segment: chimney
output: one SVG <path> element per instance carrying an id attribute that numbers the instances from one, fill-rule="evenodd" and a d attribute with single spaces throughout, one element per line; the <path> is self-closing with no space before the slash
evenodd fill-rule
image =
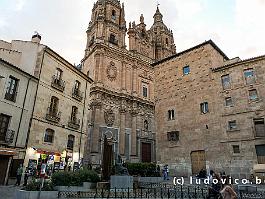
<path id="1" fill-rule="evenodd" d="M 37 43 L 39 44 L 41 40 L 41 36 L 38 32 L 34 32 L 34 33 L 31 40 L 32 42 Z"/>

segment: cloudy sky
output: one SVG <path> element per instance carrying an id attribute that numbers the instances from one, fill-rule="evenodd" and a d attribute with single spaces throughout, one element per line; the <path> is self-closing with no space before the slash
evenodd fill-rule
<path id="1" fill-rule="evenodd" d="M 174 34 L 177 51 L 179 52 L 210 39 L 211 39 L 231 58 L 238 56 L 242 59 L 265 54 L 265 0 L 158 0 L 160 4 L 160 10 L 164 17 L 164 21 L 168 28 L 172 29 Z M 92 6 L 95 0 L 0 0 L 0 39 L 10 41 L 13 39 L 25 40 L 29 40 L 34 31 L 38 31 L 42 36 L 42 43 L 47 45 L 60 54 L 72 63 L 78 64 L 84 55 L 84 50 L 86 43 L 86 30 L 90 19 Z M 151 26 L 156 8 L 157 0 L 121 0 L 125 3 L 126 20 L 127 24 L 131 21 L 139 21 L 140 14 L 144 14 L 146 24 L 148 28 Z"/>

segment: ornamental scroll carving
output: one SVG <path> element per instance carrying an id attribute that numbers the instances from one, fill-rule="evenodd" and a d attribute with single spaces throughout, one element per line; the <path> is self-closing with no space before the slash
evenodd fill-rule
<path id="1" fill-rule="evenodd" d="M 113 126 L 115 119 L 115 115 L 113 111 L 114 110 L 106 110 L 104 113 L 104 117 L 106 125 L 110 127 Z"/>
<path id="2" fill-rule="evenodd" d="M 110 81 L 112 81 L 116 80 L 117 74 L 117 67 L 116 67 L 114 62 L 110 62 L 109 66 L 107 68 L 107 76 Z"/>

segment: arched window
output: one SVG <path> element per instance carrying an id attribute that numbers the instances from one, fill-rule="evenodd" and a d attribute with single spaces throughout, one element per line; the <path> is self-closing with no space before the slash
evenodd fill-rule
<path id="1" fill-rule="evenodd" d="M 114 10 L 112 10 L 112 20 L 116 20 L 116 11 Z"/>
<path id="2" fill-rule="evenodd" d="M 68 135 L 67 148 L 68 149 L 73 150 L 74 145 L 75 137 L 74 135 Z"/>
<path id="3" fill-rule="evenodd" d="M 77 91 L 77 93 L 80 89 L 80 87 L 81 83 L 77 80 L 76 79 L 74 86 L 75 91 Z"/>
<path id="4" fill-rule="evenodd" d="M 114 34 L 110 34 L 109 41 L 110 43 L 115 44 L 117 45 L 118 43 L 117 39 L 116 41 L 116 36 Z"/>
<path id="5" fill-rule="evenodd" d="M 50 114 L 51 113 L 52 113 L 56 114 L 58 111 L 59 99 L 57 97 L 53 96 L 52 95 L 49 109 Z"/>
<path id="6" fill-rule="evenodd" d="M 51 143 L 53 143 L 54 137 L 54 130 L 47 128 L 49 129 L 46 129 L 44 137 L 44 142 Z"/>
<path id="7" fill-rule="evenodd" d="M 148 121 L 146 120 L 144 120 L 144 130 L 147 131 L 148 131 L 149 127 Z"/>
<path id="8" fill-rule="evenodd" d="M 71 121 L 75 122 L 77 119 L 78 108 L 76 106 L 72 106 L 71 119 Z"/>
<path id="9" fill-rule="evenodd" d="M 59 68 L 56 69 L 55 77 L 57 80 L 61 80 L 62 78 L 63 71 Z"/>
<path id="10" fill-rule="evenodd" d="M 168 38 L 166 38 L 166 43 L 167 47 L 169 43 L 168 41 Z"/>

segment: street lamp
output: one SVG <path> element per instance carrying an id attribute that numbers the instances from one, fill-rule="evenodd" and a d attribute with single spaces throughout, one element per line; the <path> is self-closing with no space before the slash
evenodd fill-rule
<path id="1" fill-rule="evenodd" d="M 5 77 L 0 75 L 0 79 L 4 78 Z"/>

